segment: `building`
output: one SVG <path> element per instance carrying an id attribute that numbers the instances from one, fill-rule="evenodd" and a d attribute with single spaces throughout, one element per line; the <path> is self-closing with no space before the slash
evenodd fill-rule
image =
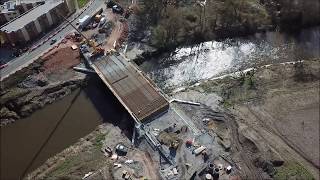
<path id="1" fill-rule="evenodd" d="M 31 40 L 37 38 L 41 34 L 51 29 L 58 24 L 64 20 L 62 16 L 67 17 L 71 13 L 66 2 L 63 0 L 46 0 L 44 4 L 40 4 L 31 9 L 23 14 L 10 21 L 1 27 L 0 28 L 0 39 L 2 39 L 3 43 L 8 43 L 14 45 L 23 44 Z M 16 0 L 16 6 L 21 4 L 25 4 L 26 1 L 30 2 L 33 0 Z"/>
<path id="2" fill-rule="evenodd" d="M 1 26 L 10 21 L 14 19 L 24 13 L 30 10 L 35 7 L 45 3 L 45 0 L 11 0 L 3 3 L 3 5 L 0 5 L 0 26 Z"/>

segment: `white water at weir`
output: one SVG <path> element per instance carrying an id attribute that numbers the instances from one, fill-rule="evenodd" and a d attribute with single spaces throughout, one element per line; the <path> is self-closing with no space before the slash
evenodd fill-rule
<path id="1" fill-rule="evenodd" d="M 184 86 L 192 85 L 200 81 L 249 68 L 268 64 L 299 60 L 306 58 L 320 57 L 319 39 L 314 39 L 319 37 L 319 28 L 316 28 L 309 33 L 294 37 L 276 33 L 268 33 L 261 37 L 261 33 L 253 37 L 249 37 L 245 39 L 229 39 L 222 41 L 205 42 L 196 46 L 179 48 L 170 54 L 159 58 L 144 62 L 140 67 L 163 89 L 170 89 L 172 90 Z"/>

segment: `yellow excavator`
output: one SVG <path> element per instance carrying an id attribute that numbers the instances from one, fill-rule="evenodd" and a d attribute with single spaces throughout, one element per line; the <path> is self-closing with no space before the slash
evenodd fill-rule
<path id="1" fill-rule="evenodd" d="M 103 48 L 97 47 L 96 42 L 93 40 L 92 39 L 90 40 L 77 28 L 67 19 L 64 16 L 60 15 L 60 12 L 57 13 L 71 26 L 85 39 L 84 42 L 86 43 L 95 50 L 94 51 L 92 54 L 93 56 L 97 55 L 104 54 L 104 50 L 105 51 Z M 81 43 L 82 45 L 83 43 L 83 42 Z"/>

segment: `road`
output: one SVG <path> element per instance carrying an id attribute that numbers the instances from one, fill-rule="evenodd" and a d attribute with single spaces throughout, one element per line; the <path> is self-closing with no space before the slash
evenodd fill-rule
<path id="1" fill-rule="evenodd" d="M 27 66 L 42 55 L 45 52 L 56 44 L 50 45 L 50 40 L 44 43 L 33 51 L 30 51 L 8 62 L 8 66 L 0 70 L 0 77 L 1 81 L 22 68 Z M 93 0 L 92 4 L 77 18 L 74 20 L 81 18 L 87 14 L 92 14 L 105 3 L 104 2 L 103 0 Z M 69 33 L 74 29 L 69 25 L 62 30 L 58 33 L 54 35 L 51 39 L 56 39 L 58 43 L 59 42 Z M 73 22 L 75 26 L 75 24 L 77 22 Z"/>

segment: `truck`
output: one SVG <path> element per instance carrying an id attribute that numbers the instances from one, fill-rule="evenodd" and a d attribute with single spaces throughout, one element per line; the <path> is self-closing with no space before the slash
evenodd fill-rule
<path id="1" fill-rule="evenodd" d="M 82 29 L 86 27 L 90 22 L 91 21 L 91 17 L 89 15 L 85 15 L 84 17 L 79 19 L 79 29 Z"/>

